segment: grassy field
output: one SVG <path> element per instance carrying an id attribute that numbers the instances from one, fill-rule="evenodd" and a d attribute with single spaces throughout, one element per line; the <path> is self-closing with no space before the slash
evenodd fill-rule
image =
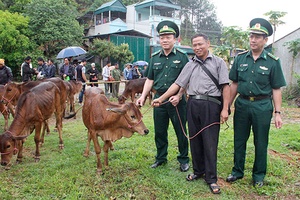
<path id="1" fill-rule="evenodd" d="M 300 199 L 300 138 L 299 134 L 300 128 L 299 120 L 300 108 L 283 108 L 284 127 L 279 130 L 275 129 L 273 123 L 270 135 L 268 169 L 264 187 L 257 189 L 252 187 L 251 173 L 253 162 L 253 138 L 249 138 L 244 178 L 235 183 L 231 184 L 225 182 L 226 177 L 231 171 L 233 160 L 233 135 L 232 118 L 228 121 L 229 127 L 226 131 L 226 125 L 221 126 L 220 140 L 218 154 L 218 183 L 222 188 L 222 192 L 219 196 L 211 194 L 208 187 L 202 179 L 192 182 L 187 182 L 185 178 L 187 174 L 192 172 L 192 168 L 187 172 L 180 172 L 178 163 L 176 159 L 177 153 L 177 144 L 174 131 L 170 128 L 169 135 L 169 145 L 168 164 L 153 170 L 149 166 L 154 162 L 155 150 L 152 113 L 152 108 L 144 115 L 144 122 L 151 132 L 146 137 L 135 134 L 130 138 L 122 138 L 114 143 L 115 150 L 109 152 L 109 169 L 104 170 L 104 175 L 96 175 L 96 163 L 94 149 L 92 144 L 90 158 L 83 157 L 88 132 L 82 122 L 80 113 L 76 119 L 64 120 L 63 135 L 65 147 L 62 151 L 58 149 L 58 134 L 53 131 L 45 139 L 45 143 L 41 150 L 41 161 L 35 164 L 33 156 L 34 148 L 33 135 L 29 136 L 24 146 L 24 156 L 22 164 L 15 164 L 15 156 L 10 170 L 6 170 L 1 165 L 0 170 L 0 200 L 21 199 L 31 199 L 35 200 L 48 199 L 82 199 L 86 200 L 95 199 L 140 199 L 144 200 L 165 199 L 183 200 L 196 199 Z M 142 108 L 142 113 L 147 111 L 148 104 Z M 1 129 L 3 129 L 3 117 L 1 117 Z M 54 128 L 52 123 L 51 130 Z"/>

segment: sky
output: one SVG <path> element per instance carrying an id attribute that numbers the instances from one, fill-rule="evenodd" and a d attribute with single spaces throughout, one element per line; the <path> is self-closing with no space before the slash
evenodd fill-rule
<path id="1" fill-rule="evenodd" d="M 218 19 L 222 22 L 223 26 L 237 26 L 242 28 L 242 30 L 246 30 L 249 26 L 249 22 L 254 18 L 263 18 L 268 19 L 268 16 L 264 16 L 264 13 L 272 11 L 288 12 L 281 20 L 286 23 L 283 25 L 278 25 L 275 36 L 275 41 L 292 32 L 298 28 L 300 28 L 300 12 L 297 0 L 250 0 L 246 1 L 242 0 L 210 0 L 215 6 Z"/>

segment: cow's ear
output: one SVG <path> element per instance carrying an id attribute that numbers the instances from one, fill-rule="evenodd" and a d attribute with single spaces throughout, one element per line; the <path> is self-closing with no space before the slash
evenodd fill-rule
<path id="1" fill-rule="evenodd" d="M 13 138 L 13 140 L 22 140 L 28 137 L 28 135 L 24 135 L 26 136 L 12 136 Z"/>
<path id="2" fill-rule="evenodd" d="M 125 114 L 126 112 L 126 110 L 125 109 L 117 108 L 108 108 L 105 110 L 110 111 L 121 114 Z"/>

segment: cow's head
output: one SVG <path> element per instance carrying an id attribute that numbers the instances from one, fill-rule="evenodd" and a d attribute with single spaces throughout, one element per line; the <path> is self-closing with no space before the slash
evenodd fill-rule
<path id="1" fill-rule="evenodd" d="M 138 107 L 132 102 L 124 104 L 122 107 L 110 108 L 109 110 L 123 115 L 127 124 L 128 128 L 132 130 L 133 132 L 137 132 L 142 135 L 145 135 L 149 133 L 149 131 L 146 127 L 142 120 L 142 115 Z"/>
<path id="2" fill-rule="evenodd" d="M 17 154 L 18 150 L 19 149 L 21 144 L 23 141 L 27 136 L 13 136 L 10 131 L 7 131 L 0 135 L 0 145 L 1 161 L 1 165 L 5 166 L 9 164 L 11 159 L 13 155 Z"/>
<path id="3" fill-rule="evenodd" d="M 124 104 L 127 99 L 124 95 L 120 95 L 118 98 L 118 103 L 120 104 Z"/>
<path id="4" fill-rule="evenodd" d="M 19 86 L 15 83 L 11 82 L 9 83 L 4 86 L 4 92 L 1 98 L 1 102 L 6 104 L 9 103 L 14 100 L 15 97 L 20 94 L 18 87 Z"/>

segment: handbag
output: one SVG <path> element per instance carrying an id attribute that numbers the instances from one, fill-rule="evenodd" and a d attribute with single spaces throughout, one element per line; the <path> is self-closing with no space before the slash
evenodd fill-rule
<path id="1" fill-rule="evenodd" d="M 221 92 L 221 108 L 223 108 L 223 100 L 222 87 L 218 82 L 217 80 L 205 66 L 204 64 L 200 62 L 199 61 L 197 62 L 201 64 L 200 65 L 205 72 L 211 79 L 217 87 Z M 228 115 L 232 114 L 231 113 L 230 105 L 228 105 Z"/>

